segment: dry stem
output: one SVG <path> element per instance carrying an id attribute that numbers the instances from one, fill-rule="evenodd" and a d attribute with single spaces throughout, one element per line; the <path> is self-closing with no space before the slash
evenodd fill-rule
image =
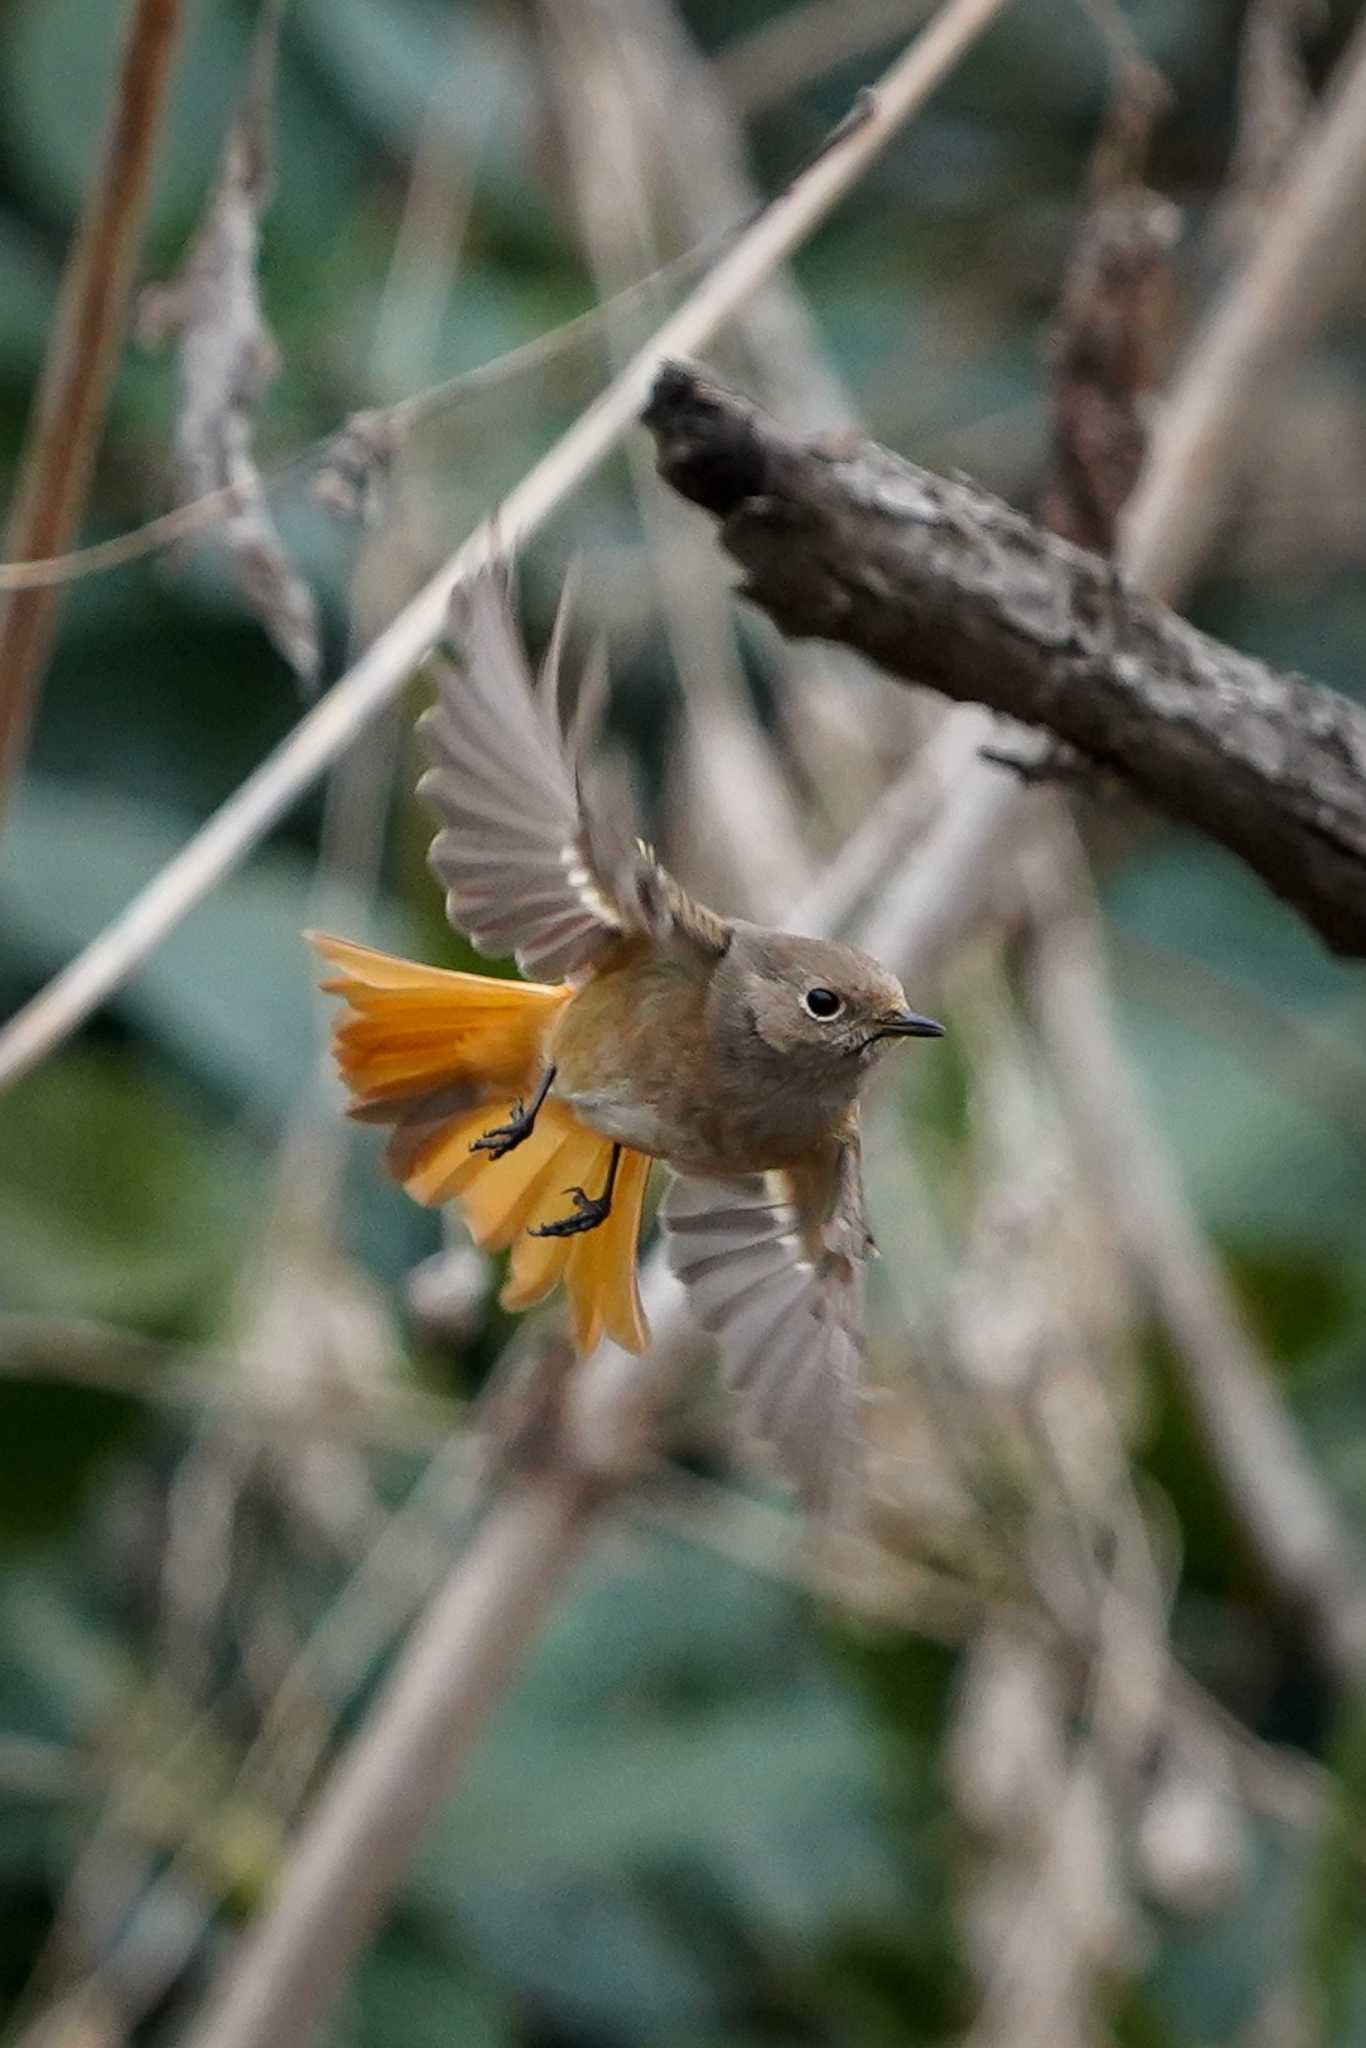
<path id="1" fill-rule="evenodd" d="M 85 502 L 103 415 L 123 332 L 137 246 L 164 103 L 181 26 L 181 0 L 132 0 L 120 67 L 109 96 L 104 137 L 90 173 L 84 207 L 67 267 L 33 410 L 20 481 L 8 526 L 5 553 L 18 559 L 53 556 L 69 546 Z M 50 588 L 15 593 L 0 613 L 0 802 L 4 802 L 23 757 L 56 616 L 57 598 Z"/>
<path id="2" fill-rule="evenodd" d="M 1156 427 L 1152 460 L 1127 512 L 1122 560 L 1128 572 L 1164 597 L 1181 581 L 1189 563 L 1205 559 L 1227 501 L 1255 444 L 1255 421 L 1271 379 L 1313 331 L 1359 269 L 1363 196 L 1366 191 L 1366 20 L 1362 21 L 1336 70 L 1322 114 L 1308 124 L 1286 179 L 1245 266 L 1195 341 L 1179 389 L 1179 400 L 1163 412 Z M 1193 487 L 1176 500 L 1156 486 L 1171 467 L 1190 477 Z"/>

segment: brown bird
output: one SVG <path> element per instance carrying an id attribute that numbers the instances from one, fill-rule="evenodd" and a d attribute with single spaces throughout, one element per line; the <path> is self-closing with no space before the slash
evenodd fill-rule
<path id="1" fill-rule="evenodd" d="M 681 1176 L 663 1207 L 671 1260 L 700 1322 L 718 1334 L 753 1427 L 811 1503 L 825 1503 L 854 1449 L 861 1382 L 864 1266 L 869 1249 L 860 1173 L 858 1093 L 884 1047 L 897 1040 L 941 1035 L 941 1027 L 911 1010 L 898 979 L 868 956 L 844 944 L 783 934 L 719 915 L 690 899 L 644 844 L 583 795 L 582 738 L 602 698 L 607 670 L 600 646 L 586 671 L 572 732 L 565 738 L 558 708 L 564 605 L 540 679 L 533 687 L 501 570 L 485 568 L 452 598 L 452 633 L 463 653 L 438 667 L 438 701 L 418 723 L 434 762 L 418 786 L 443 820 L 429 854 L 453 924 L 487 955 L 514 954 L 525 983 L 434 969 L 316 934 L 312 943 L 340 973 L 324 985 L 348 1000 L 334 1043 L 356 1118 L 393 1125 L 388 1165 L 419 1202 L 458 1201 L 481 1244 L 512 1249 L 502 1304 L 523 1309 L 565 1280 L 581 1354 L 605 1333 L 633 1352 L 649 1342 L 635 1275 L 648 1168 L 658 1158 Z"/>

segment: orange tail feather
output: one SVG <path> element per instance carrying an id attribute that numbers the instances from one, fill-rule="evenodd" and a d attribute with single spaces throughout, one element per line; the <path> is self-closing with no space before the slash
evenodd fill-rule
<path id="1" fill-rule="evenodd" d="M 352 1096 L 352 1114 L 396 1126 L 388 1157 L 391 1169 L 417 1201 L 432 1205 L 458 1200 L 475 1240 L 490 1249 L 513 1248 L 501 1301 L 511 1310 L 531 1306 L 564 1278 L 569 1293 L 577 1348 L 586 1354 L 605 1333 L 633 1353 L 644 1350 L 649 1338 L 636 1284 L 637 1249 L 650 1159 L 623 1149 L 610 1213 L 599 1228 L 574 1238 L 538 1238 L 524 1233 L 566 1213 L 572 1186 L 596 1193 L 606 1183 L 612 1142 L 580 1124 L 566 1106 L 551 1098 L 543 1104 L 531 1135 L 497 1162 L 470 1147 L 486 1129 L 509 1118 L 515 1097 L 529 1095 L 543 1070 L 545 1034 L 572 990 L 435 969 L 329 937 L 309 934 L 315 949 L 340 972 L 322 985 L 349 1005 L 334 1033 L 334 1056 Z"/>

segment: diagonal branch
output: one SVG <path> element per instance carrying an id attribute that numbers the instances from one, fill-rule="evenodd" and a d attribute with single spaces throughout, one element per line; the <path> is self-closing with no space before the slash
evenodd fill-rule
<path id="1" fill-rule="evenodd" d="M 1202 830 L 1239 855 L 1339 953 L 1366 955 L 1366 713 L 1337 693 L 1269 667 L 1202 634 L 1157 601 L 1126 586 L 1105 561 L 1057 538 L 968 482 L 942 480 L 872 443 L 815 444 L 786 434 L 754 407 L 678 364 L 662 370 L 646 418 L 657 438 L 660 471 L 680 492 L 720 518 L 722 543 L 746 570 L 745 590 L 787 634 L 845 642 L 892 674 L 1048 729 L 1174 819 Z"/>

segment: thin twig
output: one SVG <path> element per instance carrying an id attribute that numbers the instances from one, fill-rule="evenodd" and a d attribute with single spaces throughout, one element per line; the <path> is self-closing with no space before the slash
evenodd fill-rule
<path id="1" fill-rule="evenodd" d="M 680 216 L 692 236 L 706 238 L 725 220 L 752 215 L 758 200 L 742 125 L 728 103 L 714 62 L 699 51 L 671 0 L 595 0 L 595 8 L 628 86 L 627 98 L 668 180 L 669 217 Z M 805 773 L 809 793 L 842 835 L 881 787 L 887 754 L 900 754 L 923 706 L 886 695 L 878 716 L 870 717 L 853 661 L 837 649 L 786 643 L 774 635 L 771 653 L 777 709 L 787 739 Z M 734 336 L 750 388 L 782 415 L 800 418 L 813 431 L 856 430 L 860 422 L 852 397 L 821 346 L 819 326 L 791 270 L 784 267 L 750 297 L 736 320 Z M 679 792 L 678 810 L 687 814 L 693 840 L 704 841 L 705 829 L 688 792 Z M 669 545 L 668 560 L 697 550 L 698 538 L 685 542 L 686 521 Z M 672 573 L 681 582 L 701 573 L 689 564 L 676 564 Z"/>
<path id="2" fill-rule="evenodd" d="M 626 451 L 637 508 L 680 682 L 684 707 L 677 813 L 684 822 L 694 884 L 706 895 L 710 879 L 739 889 L 733 906 L 745 915 L 771 922 L 805 878 L 808 860 L 791 796 L 750 704 L 735 635 L 733 606 L 714 553 L 678 506 L 656 490 L 647 446 L 633 436 Z M 622 273 L 657 263 L 654 214 L 660 162 L 649 106 L 632 55 L 644 0 L 632 0 L 625 19 L 613 0 L 557 0 L 545 10 L 546 29 L 554 36 L 562 121 L 591 265 L 604 300 Z M 626 356 L 622 337 L 608 329 L 614 369 Z"/>
<path id="3" fill-rule="evenodd" d="M 467 152 L 457 151 L 449 137 L 447 100 L 458 80 L 465 26 L 459 14 L 453 16 L 448 50 L 419 125 L 404 198 L 369 351 L 371 382 L 381 391 L 402 389 L 431 372 L 453 279 L 462 254 L 474 199 L 480 158 L 488 137 L 496 131 L 504 97 L 496 83 L 481 99 L 475 136 Z"/>
<path id="4" fill-rule="evenodd" d="M 377 714 L 395 698 L 442 631 L 452 586 L 487 556 L 490 536 L 483 526 L 459 547 L 312 711 L 114 921 L 0 1032 L 0 1087 L 10 1084 L 72 1033 L 250 851 Z M 1005 5 L 1007 0 L 949 0 L 932 24 L 885 74 L 861 119 L 836 137 L 824 154 L 780 194 L 623 370 L 511 492 L 498 512 L 500 544 L 512 548 L 533 533 L 618 443 L 636 419 L 663 359 L 702 348 L 770 274 L 825 218 Z"/>
<path id="5" fill-rule="evenodd" d="M 1096 937 L 1088 921 L 1085 892 L 1078 893 L 1064 866 L 1054 860 L 1046 877 L 1034 876 L 1039 958 L 1035 989 L 1059 1074 L 1093 1154 L 1099 1176 L 1181 1351 L 1181 1369 L 1219 1470 L 1266 1570 L 1283 1595 L 1308 1613 L 1325 1656 L 1339 1676 L 1358 1683 L 1366 1673 L 1366 1585 L 1360 1552 L 1324 1492 L 1178 1183 L 1115 1050 Z"/>
<path id="6" fill-rule="evenodd" d="M 715 62 L 721 83 L 733 99 L 752 115 L 777 105 L 839 65 L 909 33 L 928 12 L 927 0 L 804 0 L 722 47 Z"/>
<path id="7" fill-rule="evenodd" d="M 443 417 L 463 404 L 525 374 L 558 361 L 581 343 L 598 338 L 607 318 L 643 304 L 663 290 L 695 274 L 731 237 L 733 230 L 687 250 L 649 276 L 633 281 L 613 302 L 592 308 L 469 370 L 412 393 L 386 406 L 366 409 L 352 417 L 352 426 L 372 441 L 397 440 L 417 426 Z M 212 527 L 235 500 L 234 487 L 226 487 L 189 502 L 110 539 L 66 553 L 29 561 L 0 563 L 0 593 L 64 584 L 121 567 Z M 262 473 L 269 489 L 299 480 L 325 466 L 345 428 L 321 437 Z"/>
<path id="8" fill-rule="evenodd" d="M 1362 205 L 1366 186 L 1366 23 L 1362 20 L 1335 72 L 1322 112 L 1307 125 L 1286 179 L 1241 272 L 1193 344 L 1177 401 L 1164 410 L 1155 428 L 1153 459 L 1126 513 L 1123 561 L 1129 573 L 1161 595 L 1169 595 L 1193 562 L 1205 559 L 1228 500 L 1256 443 L 1255 418 L 1266 399 L 1267 383 L 1305 341 L 1360 271 Z M 1157 489 L 1157 478 L 1177 467 L 1197 485 L 1176 501 Z"/>
<path id="9" fill-rule="evenodd" d="M 385 1380 L 362 1402 L 336 1397 L 320 1386 L 312 1403 L 280 1399 L 266 1359 L 245 1358 L 238 1349 L 190 1347 L 88 1319 L 0 1313 L 0 1381 L 32 1381 L 104 1391 L 173 1410 L 213 1406 L 233 1426 L 254 1436 L 311 1438 L 419 1453 L 462 1421 L 462 1410 L 453 1402 L 396 1379 Z"/>
<path id="10" fill-rule="evenodd" d="M 104 411 L 121 342 L 146 196 L 182 19 L 181 0 L 131 0 L 120 68 L 109 95 L 104 136 L 90 173 L 85 202 L 67 267 L 33 410 L 19 486 L 8 524 L 6 554 L 20 558 L 53 556 L 69 546 L 85 503 Z M 23 758 L 58 604 L 51 591 L 38 589 L 13 596 L 0 613 L 0 804 L 4 801 Z"/>

